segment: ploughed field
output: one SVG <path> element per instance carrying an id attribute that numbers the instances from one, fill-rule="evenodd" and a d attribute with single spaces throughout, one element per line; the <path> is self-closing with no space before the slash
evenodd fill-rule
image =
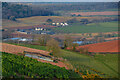
<path id="1" fill-rule="evenodd" d="M 84 16 L 97 15 L 118 15 L 118 11 L 105 11 L 103 12 L 82 12 L 70 13 L 73 14 L 78 15 L 81 14 L 79 15 Z"/>
<path id="2" fill-rule="evenodd" d="M 120 43 L 119 45 L 120 41 L 120 40 L 113 40 L 115 41 L 110 41 L 106 42 L 98 43 L 86 45 L 77 47 L 77 51 L 78 50 L 81 48 L 87 49 L 89 53 L 90 52 L 114 52 L 112 53 L 117 52 L 119 52 L 119 47 Z"/>
<path id="3" fill-rule="evenodd" d="M 49 55 L 49 52 L 41 50 L 31 48 L 20 46 L 10 44 L 4 43 L 0 43 L 2 46 L 2 51 L 1 52 L 13 53 L 14 54 L 23 53 L 24 51 L 33 52 L 37 52 L 45 55 Z"/>

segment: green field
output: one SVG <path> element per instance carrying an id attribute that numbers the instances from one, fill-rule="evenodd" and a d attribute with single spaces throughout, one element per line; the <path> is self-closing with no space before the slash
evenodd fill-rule
<path id="1" fill-rule="evenodd" d="M 67 60 L 74 68 L 78 68 L 80 71 L 84 73 L 86 70 L 89 70 L 90 74 L 91 73 L 97 74 L 96 73 L 103 77 L 118 77 L 118 55 L 116 54 L 107 54 L 103 55 L 97 54 L 93 57 L 82 54 L 78 54 L 80 53 L 65 50 L 61 50 L 61 51 L 60 53 L 55 55 L 55 56 L 65 58 L 63 59 L 67 59 Z M 38 48 L 38 45 L 29 45 L 19 44 L 22 46 L 28 47 L 32 48 L 39 49 L 45 50 L 46 49 L 45 46 L 42 46 L 41 48 L 41 46 Z"/>
<path id="2" fill-rule="evenodd" d="M 21 46 L 27 47 L 35 49 L 46 50 L 46 47 L 44 46 L 36 45 L 26 44 L 22 44 L 12 43 L 8 43 L 11 44 Z"/>
<path id="3" fill-rule="evenodd" d="M 75 24 L 68 26 L 64 27 L 60 27 L 54 28 L 54 31 L 58 33 L 91 33 L 104 32 L 111 32 L 118 31 L 118 23 L 116 22 L 107 22 L 103 23 L 93 23 L 85 25 Z"/>
<path id="4" fill-rule="evenodd" d="M 14 55 L 16 54 L 3 53 L 2 56 L 2 74 L 3 78 L 77 78 L 75 77 L 80 78 L 80 75 L 70 70 L 66 70 L 65 68 L 61 68 L 57 66 L 49 64 L 50 63 L 43 63 L 31 58 L 22 56 Z"/>
<path id="5" fill-rule="evenodd" d="M 84 71 L 88 70 L 92 73 L 96 73 L 102 76 L 103 77 L 118 77 L 118 73 L 117 75 L 118 69 L 118 55 L 116 54 L 105 54 L 105 56 L 101 55 L 95 55 L 95 57 L 92 57 L 85 55 L 73 52 L 62 50 L 61 54 L 58 54 L 59 57 L 63 57 L 63 58 L 68 60 L 73 66 L 75 68 L 79 68 L 80 71 L 81 69 L 83 73 Z M 95 71 L 93 70 L 94 68 L 95 70 Z M 101 58 L 102 56 L 102 60 Z M 104 64 L 103 62 L 104 60 Z"/>
<path id="6" fill-rule="evenodd" d="M 0 76 L 3 76 L 2 75 L 2 53 L 0 51 Z M 2 77 L 0 77 L 0 78 L 1 78 Z"/>

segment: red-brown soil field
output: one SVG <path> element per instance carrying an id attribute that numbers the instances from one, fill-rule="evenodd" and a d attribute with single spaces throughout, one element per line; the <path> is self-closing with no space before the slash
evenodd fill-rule
<path id="1" fill-rule="evenodd" d="M 72 13 L 70 14 L 74 14 L 79 15 L 79 14 L 83 16 L 98 15 L 118 15 L 118 11 L 106 11 L 104 12 L 82 12 Z"/>
<path id="2" fill-rule="evenodd" d="M 120 52 L 118 48 L 119 48 L 120 42 L 120 40 L 113 40 L 115 41 L 111 41 L 98 43 L 86 45 L 77 47 L 76 49 L 79 50 L 79 48 L 86 49 L 88 49 L 88 52 Z M 69 47 L 68 49 L 70 49 Z"/>
<path id="3" fill-rule="evenodd" d="M 2 44 L 2 52 L 5 52 L 14 54 L 23 53 L 24 51 L 33 52 L 42 53 L 40 54 L 48 55 L 49 53 L 49 52 L 41 50 L 34 49 L 21 46 L 14 45 L 10 44 L 4 43 L 0 43 L 0 46 Z"/>

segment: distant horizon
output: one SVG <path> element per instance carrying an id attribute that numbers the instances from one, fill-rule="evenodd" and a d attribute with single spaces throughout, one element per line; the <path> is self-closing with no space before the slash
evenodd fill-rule
<path id="1" fill-rule="evenodd" d="M 94 0 L 15 0 L 17 1 L 13 0 L 0 0 L 3 2 L 119 2 L 120 0 L 96 0 L 98 1 Z"/>

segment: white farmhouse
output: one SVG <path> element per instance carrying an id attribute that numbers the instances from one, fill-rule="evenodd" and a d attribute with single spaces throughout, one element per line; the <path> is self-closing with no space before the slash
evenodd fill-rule
<path id="1" fill-rule="evenodd" d="M 63 25 L 63 23 L 59 23 L 62 25 Z"/>
<path id="2" fill-rule="evenodd" d="M 52 25 L 55 25 L 57 23 L 52 23 Z"/>
<path id="3" fill-rule="evenodd" d="M 69 24 L 67 23 L 63 23 L 67 26 Z"/>
<path id="4" fill-rule="evenodd" d="M 43 28 L 35 28 L 35 30 L 40 31 L 38 30 L 43 30 Z"/>
<path id="5" fill-rule="evenodd" d="M 56 23 L 56 25 L 59 25 L 59 23 Z"/>
<path id="6" fill-rule="evenodd" d="M 41 30 L 39 28 L 35 28 L 35 30 Z"/>
<path id="7" fill-rule="evenodd" d="M 65 26 L 65 24 L 61 25 L 64 26 Z"/>

